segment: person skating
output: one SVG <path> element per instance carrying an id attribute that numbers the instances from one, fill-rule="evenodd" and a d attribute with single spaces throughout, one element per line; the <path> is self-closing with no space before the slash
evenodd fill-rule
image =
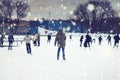
<path id="1" fill-rule="evenodd" d="M 34 35 L 33 36 L 33 40 L 34 38 L 33 42 L 34 46 L 37 46 L 37 37 L 38 35 L 36 31 Z"/>
<path id="2" fill-rule="evenodd" d="M 88 34 L 90 33 L 87 33 L 86 38 L 84 43 L 84 47 L 90 47 L 91 46 L 90 43 L 92 44 L 92 37 Z"/>
<path id="3" fill-rule="evenodd" d="M 37 33 L 37 46 L 40 46 L 40 33 Z"/>
<path id="4" fill-rule="evenodd" d="M 119 41 L 120 39 L 119 34 L 116 34 L 114 37 L 114 44 L 113 48 L 116 47 L 118 48 Z"/>
<path id="5" fill-rule="evenodd" d="M 106 40 L 108 40 L 108 45 L 111 45 L 111 38 L 110 34 L 108 35 Z"/>
<path id="6" fill-rule="evenodd" d="M 70 40 L 72 40 L 72 35 L 69 36 Z"/>
<path id="7" fill-rule="evenodd" d="M 59 60 L 60 51 L 62 48 L 62 54 L 63 60 L 66 60 L 65 55 L 65 48 L 66 42 L 66 38 L 65 34 L 64 34 L 62 29 L 60 29 L 57 34 L 56 36 L 54 45 L 56 46 L 56 42 L 58 47 L 57 56 L 57 60 Z"/>
<path id="8" fill-rule="evenodd" d="M 12 46 L 13 44 L 14 38 L 13 34 L 9 34 L 8 37 L 9 46 L 8 44 L 8 50 L 12 50 Z"/>
<path id="9" fill-rule="evenodd" d="M 3 46 L 4 40 L 5 38 L 6 40 L 5 34 L 3 32 L 0 38 L 0 46 L 3 47 L 5 46 Z"/>
<path id="10" fill-rule="evenodd" d="M 84 36 L 82 35 L 80 38 L 80 47 L 82 47 L 83 40 Z"/>
<path id="11" fill-rule="evenodd" d="M 51 38 L 51 34 L 52 33 L 48 34 L 47 39 L 47 44 L 49 42 L 50 44 Z"/>
<path id="12" fill-rule="evenodd" d="M 98 37 L 99 45 L 101 45 L 102 40 L 103 40 L 101 35 Z"/>
<path id="13" fill-rule="evenodd" d="M 23 41 L 27 42 L 26 43 L 26 49 L 28 54 L 32 54 L 31 51 L 31 42 L 30 44 L 31 40 L 33 40 L 31 36 L 30 36 L 28 32 L 27 34 L 24 38 Z"/>

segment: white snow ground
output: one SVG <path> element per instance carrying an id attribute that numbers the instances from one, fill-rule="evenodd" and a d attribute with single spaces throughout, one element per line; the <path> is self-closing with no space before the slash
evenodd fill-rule
<path id="1" fill-rule="evenodd" d="M 13 50 L 9 50 L 9 52 L 7 47 L 1 48 L 0 49 L 0 80 L 120 80 L 120 48 L 114 50 L 112 46 L 109 46 L 108 47 L 107 42 L 105 37 L 104 40 L 101 46 L 98 46 L 98 42 L 97 41 L 95 45 L 94 43 L 90 49 L 86 49 L 82 47 L 79 47 L 79 37 L 77 37 L 73 36 L 73 40 L 69 40 L 69 37 L 67 37 L 66 50 L 65 49 L 66 57 L 66 61 L 62 60 L 62 56 L 61 55 L 59 62 L 56 58 L 57 51 L 57 47 L 54 46 L 54 37 L 52 37 L 52 40 L 50 44 L 48 43 L 47 42 L 47 38 L 45 37 L 41 37 L 41 46 L 39 47 L 34 47 L 32 44 L 32 53 L 33 55 L 26 54 L 25 43 L 21 44 L 22 43 L 19 43 L 19 47 L 13 47 Z"/>

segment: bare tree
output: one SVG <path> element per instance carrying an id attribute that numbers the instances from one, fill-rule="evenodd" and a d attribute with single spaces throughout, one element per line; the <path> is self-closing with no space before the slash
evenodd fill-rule
<path id="1" fill-rule="evenodd" d="M 17 15 L 17 19 L 23 18 L 27 16 L 28 11 L 30 11 L 30 6 L 27 4 L 28 3 L 23 0 L 0 0 L 0 16 L 1 16 L 5 15 L 3 16 L 9 19 L 15 14 Z"/>
<path id="2" fill-rule="evenodd" d="M 2 7 L 1 9 L 3 13 L 3 14 L 5 17 L 10 19 L 12 16 L 13 12 L 15 8 L 14 3 L 13 4 L 12 0 L 4 0 L 0 1 L 2 2 L 1 8 Z"/>
<path id="3" fill-rule="evenodd" d="M 101 22 L 105 19 L 114 18 L 115 17 L 117 13 L 112 7 L 110 2 L 105 0 L 101 0 L 95 1 L 96 0 L 92 0 L 87 3 L 83 4 L 79 4 L 74 12 L 74 16 L 75 15 L 77 20 L 82 21 L 80 20 L 84 21 L 83 20 L 87 22 L 86 25 L 87 23 L 89 27 L 91 25 L 92 28 L 92 30 L 93 32 L 99 30 L 99 29 L 101 26 Z M 88 10 L 88 5 L 91 4 L 94 6 L 94 9 L 91 11 Z M 90 22 L 91 19 L 91 24 L 89 22 Z"/>
<path id="4" fill-rule="evenodd" d="M 17 19 L 18 19 L 26 17 L 28 12 L 29 12 L 30 8 L 28 4 L 23 1 L 17 1 L 16 4 L 16 9 Z"/>
<path id="5" fill-rule="evenodd" d="M 12 24 L 11 26 L 12 22 L 12 20 L 11 22 L 13 15 L 15 18 L 15 14 L 18 16 L 16 17 L 18 20 L 16 24 L 19 23 L 19 19 L 26 17 L 28 12 L 30 9 L 30 8 L 26 1 L 22 0 L 0 0 L 0 22 L 1 22 L 6 25 L 6 23 L 4 22 L 6 22 L 7 20 L 8 25 L 7 26 L 10 27 L 10 30 L 12 33 L 14 28 Z M 1 26 L 5 27 L 3 25 Z"/>

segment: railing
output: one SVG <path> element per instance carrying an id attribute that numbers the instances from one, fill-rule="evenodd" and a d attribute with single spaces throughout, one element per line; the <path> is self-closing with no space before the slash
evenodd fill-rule
<path id="1" fill-rule="evenodd" d="M 23 38 L 14 38 L 13 46 L 16 47 L 20 46 L 19 45 L 19 43 L 20 45 L 23 40 Z M 3 46 L 4 47 L 8 47 L 9 44 L 8 39 L 4 39 Z M 0 47 L 2 47 L 1 44 Z M 0 43 L 1 43 L 1 42 L 0 41 Z"/>

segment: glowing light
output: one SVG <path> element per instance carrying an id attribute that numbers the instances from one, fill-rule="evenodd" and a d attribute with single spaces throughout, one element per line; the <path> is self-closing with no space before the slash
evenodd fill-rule
<path id="1" fill-rule="evenodd" d="M 88 4 L 87 10 L 88 8 L 89 11 L 93 11 L 94 9 L 94 5 L 92 4 Z"/>

